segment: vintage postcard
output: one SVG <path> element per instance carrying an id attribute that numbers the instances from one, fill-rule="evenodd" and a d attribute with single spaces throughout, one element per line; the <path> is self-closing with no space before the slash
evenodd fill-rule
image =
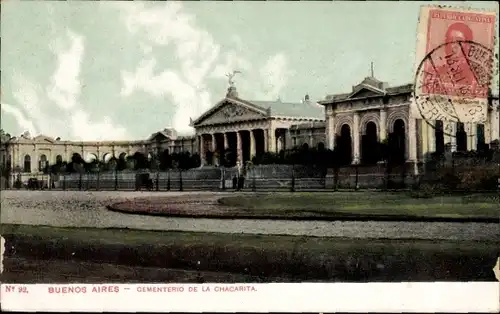
<path id="1" fill-rule="evenodd" d="M 1 1 L 1 111 L 0 172 L 1 308 L 6 311 L 241 312 L 498 312 L 500 308 L 500 134 L 498 72 L 498 5 L 494 2 L 441 3 L 437 2 L 191 1 Z"/>

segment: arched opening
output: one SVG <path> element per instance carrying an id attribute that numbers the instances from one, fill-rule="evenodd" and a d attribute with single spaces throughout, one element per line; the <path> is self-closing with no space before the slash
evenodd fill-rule
<path id="1" fill-rule="evenodd" d="M 340 165 L 346 165 L 352 163 L 352 143 L 351 130 L 349 124 L 345 124 L 341 126 L 340 134 L 337 138 L 336 153 L 336 159 Z"/>
<path id="2" fill-rule="evenodd" d="M 435 123 L 435 149 L 437 154 L 443 154 L 445 150 L 444 133 L 444 126 L 443 121 L 439 120 L 438 119 Z"/>
<path id="3" fill-rule="evenodd" d="M 107 152 L 109 153 L 105 153 L 102 158 L 102 162 L 105 163 L 109 163 L 111 159 L 112 160 L 114 156 L 113 153 Z"/>
<path id="4" fill-rule="evenodd" d="M 400 164 L 405 162 L 406 138 L 405 133 L 405 122 L 401 119 L 397 119 L 393 125 L 393 131 L 389 137 L 389 147 L 390 161 L 394 163 Z"/>
<path id="5" fill-rule="evenodd" d="M 48 166 L 47 161 L 47 156 L 44 154 L 43 153 L 40 157 L 39 161 L 38 170 L 41 172 L 43 172 L 46 168 Z"/>
<path id="6" fill-rule="evenodd" d="M 63 163 L 63 160 L 62 155 L 57 155 L 56 158 L 56 164 L 59 165 Z"/>
<path id="7" fill-rule="evenodd" d="M 457 151 L 467 151 L 467 134 L 465 131 L 465 127 L 464 123 L 460 122 L 458 122 L 457 125 L 456 135 L 456 139 Z"/>
<path id="8" fill-rule="evenodd" d="M 376 124 L 371 121 L 366 124 L 366 126 L 361 142 L 362 149 L 361 147 L 362 155 L 362 162 L 366 164 L 372 164 L 376 163 L 379 159 L 378 143 L 377 128 Z"/>
<path id="9" fill-rule="evenodd" d="M 123 152 L 118 155 L 116 170 L 121 171 L 127 169 L 128 164 L 127 155 L 125 152 Z"/>
<path id="10" fill-rule="evenodd" d="M 29 172 L 27 173 L 31 172 L 31 159 L 30 155 L 25 155 L 24 159 L 24 163 L 23 172 Z"/>

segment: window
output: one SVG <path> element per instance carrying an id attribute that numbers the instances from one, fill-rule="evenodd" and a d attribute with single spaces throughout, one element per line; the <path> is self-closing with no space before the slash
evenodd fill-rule
<path id="1" fill-rule="evenodd" d="M 296 137 L 293 137 L 292 140 L 294 148 L 296 145 L 297 147 L 297 141 Z"/>
<path id="2" fill-rule="evenodd" d="M 40 156 L 39 165 L 39 171 L 43 171 L 47 165 L 47 159 L 46 154 L 45 156 L 44 154 Z"/>
<path id="3" fill-rule="evenodd" d="M 24 160 L 24 166 L 23 171 L 26 172 L 31 172 L 31 159 L 30 155 L 25 155 Z"/>

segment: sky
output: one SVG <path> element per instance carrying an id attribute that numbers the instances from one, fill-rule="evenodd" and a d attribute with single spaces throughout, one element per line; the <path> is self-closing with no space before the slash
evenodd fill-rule
<path id="1" fill-rule="evenodd" d="M 67 140 L 129 140 L 144 139 L 153 133 L 171 126 L 181 134 L 193 134 L 189 122 L 224 98 L 228 85 L 226 74 L 235 70 L 242 71 L 234 79 L 240 98 L 248 100 L 277 100 L 299 103 L 307 93 L 314 100 L 324 99 L 326 95 L 348 92 L 370 74 L 370 63 L 374 63 L 374 76 L 392 86 L 412 83 L 414 76 L 416 33 L 419 10 L 427 2 L 250 2 L 161 2 L 27 1 L 3 0 L 1 4 L 1 128 L 15 137 L 28 130 L 32 135 L 42 134 Z M 498 10 L 497 2 L 442 2 L 446 5 Z"/>

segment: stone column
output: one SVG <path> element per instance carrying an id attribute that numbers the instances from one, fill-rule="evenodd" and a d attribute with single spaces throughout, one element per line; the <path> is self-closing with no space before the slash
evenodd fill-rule
<path id="1" fill-rule="evenodd" d="M 70 158 L 68 148 L 66 144 L 64 146 L 64 157 L 63 155 L 64 160 L 62 160 L 68 162 L 70 161 L 69 158 Z"/>
<path id="2" fill-rule="evenodd" d="M 40 158 L 37 145 L 35 143 L 34 148 L 34 158 L 32 158 L 31 165 L 31 173 L 36 173 L 40 172 Z"/>
<path id="3" fill-rule="evenodd" d="M 263 132 L 264 148 L 265 152 L 269 152 L 269 146 L 268 135 L 269 137 L 268 133 L 269 133 L 267 129 L 264 129 Z"/>
<path id="4" fill-rule="evenodd" d="M 360 136 L 359 117 L 359 113 L 355 111 L 353 118 L 353 128 L 352 132 L 353 138 L 353 163 L 355 164 L 359 163 L 360 157 Z"/>
<path id="5" fill-rule="evenodd" d="M 241 134 L 238 130 L 236 133 L 237 143 L 237 159 L 241 164 L 243 160 L 242 147 L 242 143 Z"/>
<path id="6" fill-rule="evenodd" d="M 494 104 L 492 109 L 490 112 L 490 117 L 489 121 L 490 123 L 490 142 L 494 141 L 495 140 L 499 140 L 500 136 L 500 129 L 499 131 L 500 125 L 500 120 L 499 109 Z"/>
<path id="7" fill-rule="evenodd" d="M 223 133 L 224 143 L 224 150 L 227 150 L 229 147 L 228 138 L 227 133 Z"/>
<path id="8" fill-rule="evenodd" d="M 272 128 L 271 127 L 268 131 L 268 142 L 269 152 L 276 153 L 276 129 Z"/>
<path id="9" fill-rule="evenodd" d="M 467 140 L 467 149 L 470 150 L 477 150 L 477 125 L 474 123 L 468 123 Z"/>
<path id="10" fill-rule="evenodd" d="M 451 152 L 456 152 L 457 150 L 457 123 L 454 121 L 449 121 L 449 130 L 450 135 L 447 135 L 449 143 L 450 143 L 451 147 Z"/>
<path id="11" fill-rule="evenodd" d="M 417 127 L 416 123 L 417 123 L 416 119 L 409 116 L 408 123 L 408 135 L 404 137 L 406 137 L 407 149 L 408 154 L 406 159 L 412 164 L 413 168 L 413 175 L 416 176 L 420 173 L 419 172 L 417 161 L 418 142 L 417 139 Z"/>
<path id="12" fill-rule="evenodd" d="M 412 162 L 416 162 L 417 160 L 417 144 L 416 123 L 416 119 L 412 118 L 409 118 L 408 129 L 408 150 L 407 148 L 408 154 L 408 161 Z"/>
<path id="13" fill-rule="evenodd" d="M 216 141 L 215 134 L 211 133 L 213 134 L 209 134 L 211 135 L 211 149 L 212 153 L 215 153 L 217 148 L 216 145 Z"/>
<path id="14" fill-rule="evenodd" d="M 201 164 L 202 166 L 205 165 L 206 165 L 206 156 L 205 152 L 204 141 L 203 134 L 200 134 L 199 137 L 199 148 Z"/>
<path id="15" fill-rule="evenodd" d="M 256 143 L 255 134 L 253 130 L 251 130 L 249 131 L 250 143 L 250 161 L 256 154 Z"/>
<path id="16" fill-rule="evenodd" d="M 435 134 L 436 121 L 424 121 L 425 124 L 427 129 L 427 151 L 429 154 L 434 152 L 436 151 L 436 147 Z"/>
<path id="17" fill-rule="evenodd" d="M 211 143 L 212 161 L 211 160 L 212 165 L 214 165 L 218 163 L 220 159 L 220 155 L 219 157 L 216 156 L 217 148 L 216 138 L 214 133 L 211 133 Z"/>
<path id="18" fill-rule="evenodd" d="M 379 136 L 379 141 L 382 142 L 387 139 L 387 110 L 385 109 L 381 109 L 380 112 L 380 117 Z"/>
<path id="19" fill-rule="evenodd" d="M 20 155 L 16 152 L 16 148 L 15 146 L 13 147 L 12 148 L 11 161 L 12 165 L 12 169 L 17 166 L 19 161 L 18 160 L 18 155 Z"/>
<path id="20" fill-rule="evenodd" d="M 327 149 L 332 150 L 334 149 L 335 145 L 335 135 L 336 137 L 335 130 L 335 115 L 331 114 L 330 113 L 327 117 L 327 132 L 326 132 L 328 144 L 327 142 Z"/>

